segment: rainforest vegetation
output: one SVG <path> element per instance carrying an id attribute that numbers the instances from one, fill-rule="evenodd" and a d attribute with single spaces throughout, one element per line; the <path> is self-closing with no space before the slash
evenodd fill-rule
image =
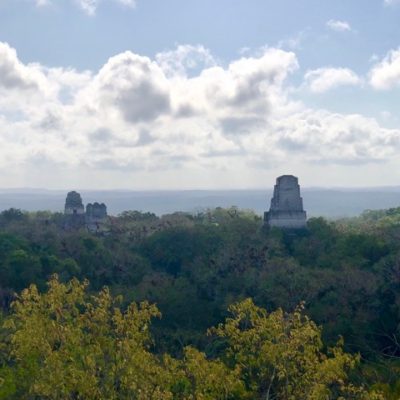
<path id="1" fill-rule="evenodd" d="M 13 208 L 0 214 L 0 399 L 175 399 L 184 400 L 241 399 L 381 399 L 398 400 L 400 396 L 400 209 L 368 211 L 356 218 L 333 221 L 311 217 L 305 231 L 286 231 L 264 228 L 260 217 L 252 212 L 233 207 L 229 209 L 218 208 L 196 214 L 176 213 L 159 217 L 150 213 L 128 211 L 110 218 L 106 228 L 96 235 L 83 230 L 64 230 L 62 214 L 44 212 L 28 213 Z"/>

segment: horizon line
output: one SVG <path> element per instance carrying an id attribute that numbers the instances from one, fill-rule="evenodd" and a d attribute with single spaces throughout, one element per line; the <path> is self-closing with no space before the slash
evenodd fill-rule
<path id="1" fill-rule="evenodd" d="M 212 191 L 216 192 L 221 191 L 264 191 L 273 189 L 275 184 L 263 187 L 252 187 L 208 188 L 158 188 L 88 188 L 78 187 L 62 188 L 53 188 L 31 187 L 0 187 L 0 192 L 27 191 L 59 192 L 79 191 L 90 192 L 208 192 Z M 398 185 L 366 186 L 306 186 L 300 185 L 301 190 L 342 190 L 346 191 L 351 190 L 361 191 L 370 190 L 384 190 L 393 189 L 400 190 L 400 184 Z"/>

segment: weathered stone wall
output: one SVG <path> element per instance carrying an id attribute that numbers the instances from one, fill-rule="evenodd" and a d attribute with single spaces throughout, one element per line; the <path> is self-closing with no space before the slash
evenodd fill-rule
<path id="1" fill-rule="evenodd" d="M 106 218 L 107 216 L 107 208 L 105 204 L 103 203 L 98 203 L 96 202 L 92 204 L 91 203 L 87 204 L 86 209 L 86 216 L 91 219 L 96 220 L 102 220 Z"/>
<path id="2" fill-rule="evenodd" d="M 65 212 L 64 227 L 66 229 L 77 229 L 81 228 L 85 226 L 85 212 L 81 197 L 79 193 L 75 191 L 72 191 L 67 194 L 65 205 L 65 209 L 64 214 Z"/>
<path id="3" fill-rule="evenodd" d="M 292 229 L 306 228 L 306 213 L 303 209 L 303 202 L 300 193 L 300 187 L 298 183 L 298 178 L 292 175 L 284 175 L 277 178 L 276 184 L 274 188 L 274 192 L 269 212 L 266 212 L 264 216 L 264 220 L 267 225 L 271 227 L 276 227 Z"/>
<path id="4" fill-rule="evenodd" d="M 278 178 L 276 184 L 274 188 L 274 193 L 273 197 L 271 201 L 271 210 L 276 211 L 303 211 L 303 204 L 302 199 L 300 196 L 300 187 L 298 183 L 298 178 L 290 175 L 285 175 Z"/>
<path id="5" fill-rule="evenodd" d="M 84 207 L 81 196 L 78 192 L 74 191 L 72 191 L 67 194 L 67 196 L 65 204 L 65 213 L 66 215 L 77 214 L 84 214 L 85 212 Z"/>
<path id="6" fill-rule="evenodd" d="M 103 203 L 98 203 L 96 202 L 92 204 L 91 203 L 87 204 L 86 209 L 86 225 L 88 230 L 92 232 L 99 232 L 101 229 L 107 218 L 107 206 Z"/>
<path id="7" fill-rule="evenodd" d="M 99 232 L 101 229 L 101 225 L 107 220 L 107 206 L 103 203 L 89 203 L 86 208 L 86 213 L 81 196 L 77 191 L 71 191 L 67 195 L 65 206 L 64 229 L 78 229 L 86 227 L 90 232 Z"/>

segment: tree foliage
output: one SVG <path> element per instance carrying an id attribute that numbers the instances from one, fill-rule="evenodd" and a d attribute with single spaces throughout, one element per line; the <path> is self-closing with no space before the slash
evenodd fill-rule
<path id="1" fill-rule="evenodd" d="M 151 351 L 150 323 L 152 318 L 161 316 L 156 307 L 146 302 L 132 303 L 124 310 L 119 306 L 121 299 L 113 297 L 106 287 L 93 296 L 87 293 L 88 283 L 74 279 L 62 284 L 56 276 L 49 281 L 47 292 L 41 294 L 34 284 L 23 291 L 14 302 L 10 316 L 6 318 L 1 331 L 0 399 L 131 399 L 146 400 L 179 399 L 183 400 L 254 399 L 312 399 L 318 400 L 338 398 L 379 399 L 378 395 L 368 394 L 364 389 L 348 383 L 347 371 L 355 367 L 359 357 L 346 354 L 340 344 L 329 350 L 329 356 L 324 352 L 320 329 L 304 315 L 301 306 L 289 315 L 279 310 L 269 314 L 249 299 L 229 307 L 234 316 L 210 331 L 226 341 L 226 349 L 220 358 L 210 359 L 203 353 L 192 347 L 185 347 L 183 358 L 177 359 L 167 354 L 158 355 Z"/>
<path id="2" fill-rule="evenodd" d="M 149 328 L 153 342 L 148 351 L 160 357 L 169 353 L 174 363 L 190 355 L 200 362 L 202 355 L 206 361 L 216 361 L 215 369 L 221 371 L 219 361 L 227 367 L 226 355 L 221 358 L 221 347 L 227 338 L 212 339 L 206 335 L 207 328 L 218 325 L 226 319 L 228 306 L 250 297 L 262 309 L 294 311 L 304 301 L 305 313 L 322 328 L 322 341 L 334 350 L 339 337 L 343 335 L 346 354 L 361 355 L 361 362 L 353 373 L 355 380 L 369 386 L 379 384 L 387 397 L 394 396 L 399 385 L 400 341 L 400 230 L 398 209 L 365 212 L 360 218 L 328 222 L 322 218 L 309 218 L 307 230 L 300 232 L 263 229 L 260 217 L 251 212 L 231 207 L 206 210 L 193 214 L 179 212 L 162 216 L 136 211 L 129 211 L 110 219 L 108 228 L 96 235 L 82 230 L 63 230 L 63 215 L 46 212 L 28 213 L 13 209 L 0 213 L 0 307 L 6 317 L 11 311 L 10 306 L 17 292 L 34 283 L 41 294 L 50 276 L 58 274 L 60 284 L 70 282 L 74 277 L 83 282 L 87 279 L 91 283 L 85 290 L 93 294 L 108 286 L 110 296 L 123 295 L 124 299 L 119 307 L 124 310 L 131 302 L 139 304 L 144 301 L 155 304 L 164 317 L 155 319 Z M 183 393 L 191 387 L 191 379 L 185 378 Z M 196 349 L 200 354 L 186 352 L 185 348 Z M 182 377 L 184 368 L 176 367 Z"/>

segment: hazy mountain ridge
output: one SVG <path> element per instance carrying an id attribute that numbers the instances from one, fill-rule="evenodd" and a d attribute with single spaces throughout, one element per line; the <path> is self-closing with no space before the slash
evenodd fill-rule
<path id="1" fill-rule="evenodd" d="M 159 215 L 178 211 L 195 212 L 208 208 L 237 206 L 246 209 L 252 209 L 260 214 L 269 209 L 270 200 L 272 196 L 272 190 L 251 189 L 247 190 L 198 190 L 170 191 L 139 191 L 117 190 L 80 190 L 85 205 L 90 202 L 98 201 L 106 203 L 110 214 L 115 215 L 125 210 L 136 210 L 153 212 Z M 302 195 L 305 208 L 309 216 L 340 217 L 357 215 L 367 209 L 382 209 L 400 206 L 400 187 L 384 187 L 380 188 L 342 188 L 338 189 L 310 188 L 302 188 Z M 0 189 L 0 211 L 12 207 L 30 211 L 47 210 L 55 212 L 63 210 L 67 191 L 39 189 Z"/>

